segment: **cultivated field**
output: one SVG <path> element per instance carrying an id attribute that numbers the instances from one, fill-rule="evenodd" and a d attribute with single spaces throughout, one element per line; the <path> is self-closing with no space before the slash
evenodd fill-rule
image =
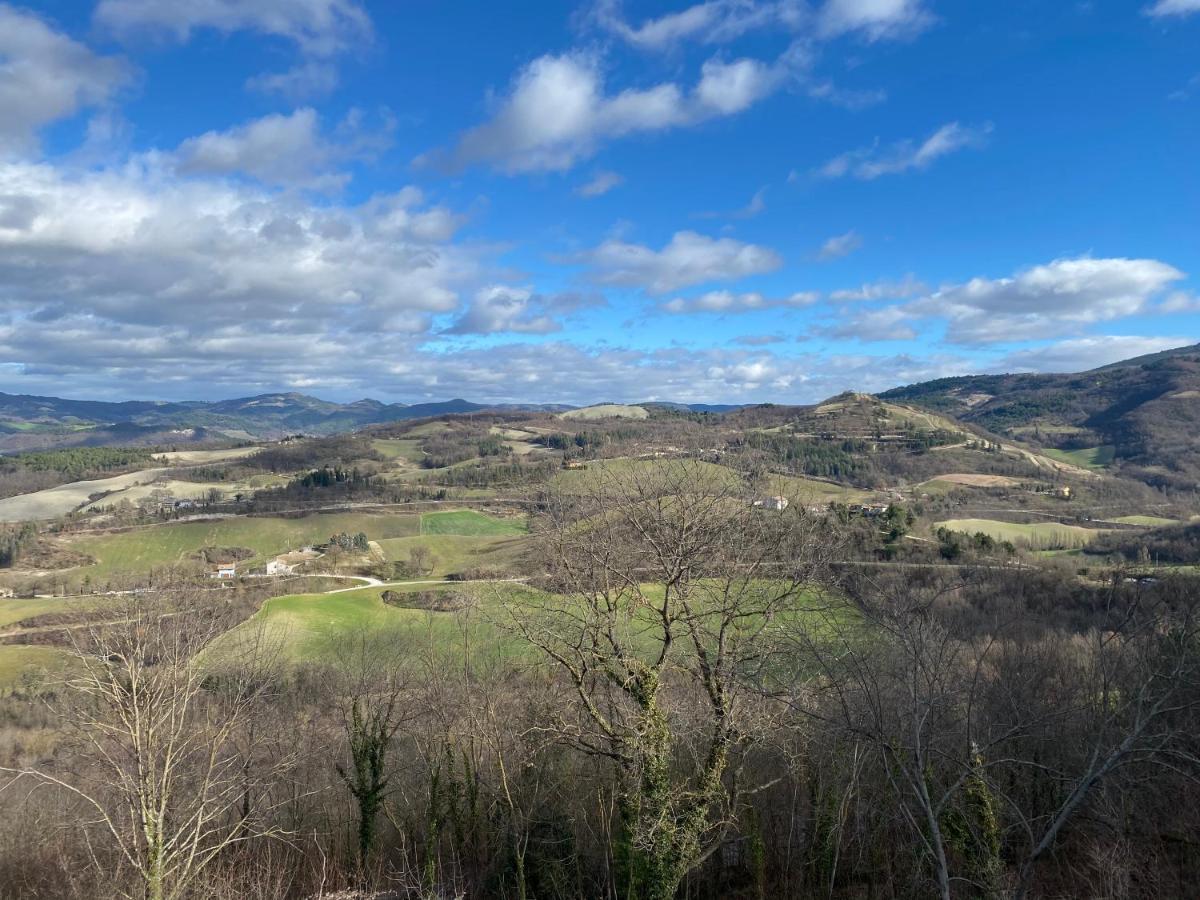
<path id="1" fill-rule="evenodd" d="M 294 518 L 274 517 L 235 517 L 192 522 L 171 523 L 110 533 L 80 535 L 69 540 L 68 547 L 96 559 L 96 564 L 77 570 L 94 578 L 126 573 L 145 573 L 149 568 L 183 562 L 203 547 L 240 547 L 252 550 L 255 555 L 247 564 L 267 559 L 288 550 L 326 542 L 332 534 L 365 532 L 371 541 L 420 534 L 420 516 L 408 514 L 337 513 L 317 514 Z"/>
<path id="2" fill-rule="evenodd" d="M 74 482 L 35 492 L 7 498 L 0 500 L 0 522 L 12 522 L 48 519 L 67 514 L 88 503 L 90 497 L 97 494 L 113 495 L 133 486 L 148 484 L 165 475 L 169 469 L 161 468 L 152 468 L 101 479 Z M 114 498 L 104 502 L 117 502 Z"/>
<path id="3" fill-rule="evenodd" d="M 473 536 L 477 535 L 500 536 L 523 534 L 528 530 L 523 519 L 513 518 L 497 518 L 472 510 L 455 510 L 441 512 L 425 513 L 420 516 L 420 534 L 425 535 L 460 535 Z"/>
<path id="4" fill-rule="evenodd" d="M 928 480 L 923 486 L 939 482 L 961 486 L 984 487 L 1008 487 L 1015 486 L 1021 483 L 1020 479 L 1008 476 L 970 473 L 950 473 Z"/>
<path id="5" fill-rule="evenodd" d="M 971 534 L 982 533 L 998 541 L 1008 541 L 1017 546 L 1038 550 L 1075 549 L 1086 545 L 1100 534 L 1101 530 L 1057 523 L 1035 523 L 1025 524 L 986 519 L 955 519 L 935 523 L 933 527 Z"/>
<path id="6" fill-rule="evenodd" d="M 591 420 L 611 418 L 645 419 L 649 417 L 648 411 L 642 407 L 638 406 L 614 404 L 602 404 L 563 412 L 558 414 L 559 419 L 576 420 Z"/>
<path id="7" fill-rule="evenodd" d="M 1053 449 L 1047 449 L 1043 451 L 1044 455 L 1052 459 L 1085 469 L 1093 470 L 1102 469 L 1111 464 L 1114 458 L 1114 448 L 1110 446 L 1100 446 L 1069 451 Z"/>

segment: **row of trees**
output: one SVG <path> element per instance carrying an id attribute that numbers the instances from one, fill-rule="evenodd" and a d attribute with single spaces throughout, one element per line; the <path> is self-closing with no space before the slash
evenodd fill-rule
<path id="1" fill-rule="evenodd" d="M 982 573 L 975 582 L 932 569 L 896 571 L 843 565 L 840 535 L 800 510 L 756 510 L 694 463 L 674 462 L 651 469 L 599 474 L 583 494 L 549 496 L 540 514 L 537 590 L 504 586 L 453 612 L 431 613 L 402 629 L 343 631 L 305 665 L 285 665 L 271 635 L 229 625 L 199 597 L 135 601 L 121 621 L 78 638 L 75 674 L 44 697 L 61 712 L 64 731 L 51 752 L 8 747 L 10 779 L 0 840 L 0 882 L 6 896 L 313 897 L 346 887 L 406 897 L 616 898 L 857 897 L 1019 898 L 1040 896 L 1183 897 L 1200 873 L 1197 830 L 1200 643 L 1192 583 L 1061 587 L 1019 571 Z M 1068 601 L 1086 610 L 1078 628 L 1058 613 Z"/>

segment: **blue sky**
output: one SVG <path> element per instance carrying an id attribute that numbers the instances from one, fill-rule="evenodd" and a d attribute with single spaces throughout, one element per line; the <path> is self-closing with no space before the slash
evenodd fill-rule
<path id="1" fill-rule="evenodd" d="M 0 3 L 0 391 L 88 397 L 212 398 L 294 389 L 333 399 L 532 401 L 812 402 L 846 389 L 873 390 L 944 375 L 994 371 L 1073 371 L 1200 340 L 1200 0 L 969 3 L 932 0 L 726 0 L 504 4 L 340 0 L 50 1 L 26 7 Z"/>

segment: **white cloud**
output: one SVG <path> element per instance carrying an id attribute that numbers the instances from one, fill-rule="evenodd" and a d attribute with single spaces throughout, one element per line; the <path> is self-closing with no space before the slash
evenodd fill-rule
<path id="1" fill-rule="evenodd" d="M 904 298 L 914 296 L 927 290 L 926 285 L 910 274 L 899 281 L 881 280 L 863 284 L 857 288 L 834 290 L 830 295 L 831 300 L 837 303 L 863 301 L 872 301 Z"/>
<path id="2" fill-rule="evenodd" d="M 52 122 L 72 116 L 86 108 L 103 106 L 130 77 L 130 69 L 118 58 L 98 56 L 85 46 L 58 31 L 34 14 L 0 3 L 0 156 L 36 150 L 39 130 Z"/>
<path id="3" fill-rule="evenodd" d="M 716 239 L 690 231 L 682 231 L 674 234 L 670 242 L 658 252 L 645 246 L 612 239 L 572 258 L 591 267 L 596 281 L 606 284 L 639 287 L 652 293 L 659 294 L 710 281 L 730 281 L 775 270 L 782 266 L 782 260 L 772 249 L 727 238 Z"/>
<path id="4" fill-rule="evenodd" d="M 620 174 L 609 171 L 599 171 L 589 181 L 576 188 L 575 192 L 578 196 L 586 198 L 594 198 L 605 194 L 622 184 L 625 180 Z"/>
<path id="5" fill-rule="evenodd" d="M 190 353 L 216 352 L 222 360 L 239 345 L 247 367 L 258 365 L 254 340 L 267 334 L 293 338 L 295 352 L 308 353 L 310 342 L 342 334 L 348 342 L 428 332 L 431 317 L 457 309 L 460 289 L 481 282 L 485 263 L 476 252 L 451 242 L 461 218 L 443 207 L 428 204 L 416 189 L 408 188 L 357 206 L 315 205 L 236 183 L 174 178 L 170 170 L 149 160 L 112 170 L 66 173 L 48 165 L 0 164 L 0 301 L 0 314 L 20 336 L 20 350 L 6 358 L 23 363 L 87 365 L 102 363 L 96 355 L 105 342 L 90 343 L 84 333 L 130 341 L 118 356 L 140 352 L 146 341 L 187 343 Z"/>
<path id="6" fill-rule="evenodd" d="M 294 42 L 306 53 L 322 56 L 332 55 L 371 37 L 372 27 L 368 13 L 354 0 L 204 0 L 196 2 L 179 2 L 175 0 L 101 0 L 95 11 L 97 23 L 123 36 L 143 32 L 166 34 L 181 42 L 189 39 L 194 31 L 208 28 L 225 33 L 247 30 L 278 37 Z"/>
<path id="7" fill-rule="evenodd" d="M 860 311 L 832 326 L 819 329 L 819 333 L 838 338 L 871 341 L 911 340 L 917 336 L 910 314 L 903 306 L 889 306 L 877 309 Z"/>
<path id="8" fill-rule="evenodd" d="M 764 346 L 786 342 L 786 337 L 780 334 L 752 334 L 750 335 L 743 335 L 733 338 L 733 342 L 740 345 L 753 347 Z"/>
<path id="9" fill-rule="evenodd" d="M 796 30 L 810 18 L 806 6 L 799 0 L 778 0 L 774 2 L 757 2 L 753 0 L 710 0 L 633 26 L 623 17 L 620 0 L 599 0 L 592 10 L 591 18 L 602 27 L 636 47 L 651 50 L 664 50 L 689 39 L 703 43 L 721 43 L 733 40 L 751 31 L 765 29 Z"/>
<path id="10" fill-rule="evenodd" d="M 710 313 L 739 313 L 782 308 L 800 308 L 810 306 L 820 298 L 816 292 L 800 292 L 784 298 L 769 298 L 757 292 L 736 293 L 729 291 L 711 291 L 694 298 L 674 298 L 659 305 L 662 311 L 673 314 Z"/>
<path id="11" fill-rule="evenodd" d="M 817 260 L 826 261 L 845 257 L 861 247 L 863 243 L 861 236 L 856 231 L 852 230 L 845 233 L 831 237 L 824 242 L 817 253 Z"/>
<path id="12" fill-rule="evenodd" d="M 712 59 L 703 64 L 699 81 L 690 92 L 669 81 L 643 89 L 629 88 L 614 94 L 607 94 L 599 61 L 593 56 L 578 53 L 542 56 L 521 70 L 491 120 L 465 133 L 451 154 L 435 154 L 420 161 L 440 160 L 455 168 L 486 161 L 509 173 L 569 169 L 581 159 L 591 156 L 602 142 L 634 134 L 659 132 L 741 112 L 778 88 L 802 61 L 797 53 L 787 53 L 772 65 L 745 58 L 728 62 Z"/>
<path id="13" fill-rule="evenodd" d="M 336 67 L 330 63 L 309 60 L 298 64 L 283 72 L 265 73 L 254 76 L 247 80 L 246 85 L 249 89 L 269 94 L 278 94 L 291 99 L 328 96 L 337 86 L 339 78 Z"/>
<path id="14" fill-rule="evenodd" d="M 1200 0 L 1158 0 L 1153 4 L 1145 9 L 1146 13 L 1153 17 L 1187 16 L 1200 11 Z"/>
<path id="15" fill-rule="evenodd" d="M 923 0 L 827 0 L 814 12 L 801 0 L 709 0 L 634 25 L 623 15 L 621 0 L 598 0 L 589 17 L 601 27 L 639 49 L 659 51 L 671 49 L 686 41 L 710 44 L 727 43 L 754 31 L 794 33 L 806 31 L 827 39 L 850 33 L 861 35 L 869 41 L 910 38 L 933 24 L 934 18 L 926 9 Z M 1184 0 L 1166 0 L 1170 2 L 1188 2 Z"/>
<path id="16" fill-rule="evenodd" d="M 1080 330 L 1084 325 L 1131 316 L 1143 310 L 1151 298 L 1185 275 L 1170 265 L 1152 259 L 1090 258 L 1060 259 L 1016 273 L 1013 277 L 994 279 L 976 278 L 962 284 L 946 286 L 908 306 L 913 314 L 947 318 L 947 339 L 958 344 L 990 344 L 1013 340 L 1037 339 Z"/>
<path id="17" fill-rule="evenodd" d="M 480 334 L 513 333 L 544 334 L 561 330 L 560 317 L 584 308 L 603 305 L 603 299 L 595 295 L 581 294 L 538 295 L 531 288 L 497 284 L 482 288 L 464 313 L 446 330 L 446 334 Z"/>
<path id="18" fill-rule="evenodd" d="M 734 212 L 735 218 L 752 218 L 757 216 L 766 210 L 766 206 L 765 197 L 766 189 L 762 188 L 755 193 L 745 207 Z"/>
<path id="19" fill-rule="evenodd" d="M 827 178 L 838 178 L 850 175 L 861 180 L 871 180 L 886 175 L 926 169 L 936 160 L 961 150 L 983 146 L 992 130 L 992 125 L 966 126 L 953 122 L 942 126 L 920 143 L 910 140 L 899 141 L 883 151 L 878 145 L 849 152 L 832 159 L 818 170 L 818 174 Z"/>
<path id="20" fill-rule="evenodd" d="M 304 59 L 284 71 L 263 73 L 246 80 L 247 89 L 281 95 L 295 100 L 329 95 L 337 86 L 338 73 L 330 58 L 360 48 L 374 40 L 371 18 L 357 0 L 100 0 L 93 17 L 97 25 L 127 40 L 139 35 L 164 36 L 180 42 L 189 41 L 194 33 L 208 28 L 224 34 L 247 30 L 293 43 Z"/>
<path id="21" fill-rule="evenodd" d="M 1019 371 L 1071 373 L 1085 371 L 1123 360 L 1185 346 L 1196 343 L 1197 338 L 1120 336 L 1104 335 L 1062 341 L 1044 346 L 1017 351 L 1006 355 L 991 367 L 993 371 Z"/>
<path id="22" fill-rule="evenodd" d="M 1157 311 L 1167 313 L 1181 313 L 1200 312 L 1200 295 L 1191 294 L 1183 291 L 1176 291 L 1165 298 L 1157 307 Z"/>
<path id="23" fill-rule="evenodd" d="M 177 152 L 179 170 L 186 174 L 246 174 L 270 184 L 293 184 L 314 187 L 335 187 L 344 183 L 345 177 L 330 174 L 327 170 L 338 151 L 321 136 L 318 116 L 313 108 L 301 108 L 289 115 L 272 114 L 226 131 L 211 131 L 183 142 Z"/>
<path id="24" fill-rule="evenodd" d="M 819 12 L 819 31 L 827 38 L 849 33 L 857 33 L 872 41 L 910 37 L 924 30 L 934 21 L 933 17 L 924 7 L 922 0 L 827 0 Z"/>

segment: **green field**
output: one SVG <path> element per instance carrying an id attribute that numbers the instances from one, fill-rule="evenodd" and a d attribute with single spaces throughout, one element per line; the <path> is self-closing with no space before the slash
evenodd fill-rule
<path id="1" fill-rule="evenodd" d="M 934 529 L 942 528 L 971 535 L 982 533 L 998 541 L 1009 541 L 1015 545 L 1037 550 L 1075 549 L 1084 546 L 1100 534 L 1101 530 L 1050 522 L 1026 524 L 1013 523 L 986 519 L 956 519 L 934 523 Z"/>
<path id="2" fill-rule="evenodd" d="M 337 639 L 364 633 L 379 633 L 415 649 L 422 646 L 438 648 L 461 646 L 464 622 L 482 646 L 492 655 L 503 651 L 507 640 L 490 624 L 488 616 L 396 607 L 382 602 L 383 589 L 375 587 L 342 593 L 319 595 L 292 595 L 268 600 L 254 616 L 219 639 L 211 651 L 216 659 L 235 657 L 253 642 L 261 641 L 270 647 L 277 647 L 284 658 L 293 662 L 311 662 L 329 658 L 335 650 Z M 434 590 L 452 590 L 472 593 L 482 608 L 495 605 L 503 594 L 519 593 L 525 589 L 519 585 L 496 585 L 456 586 L 451 584 L 443 588 L 424 585 L 392 586 L 387 589 L 400 593 Z"/>
<path id="3" fill-rule="evenodd" d="M 0 690 L 8 689 L 18 682 L 23 675 L 41 670 L 51 673 L 61 672 L 69 663 L 71 658 L 66 652 L 49 646 L 0 645 Z"/>
<path id="4" fill-rule="evenodd" d="M 371 442 L 371 447 L 387 459 L 400 460 L 417 463 L 421 460 L 424 454 L 420 447 L 420 441 L 409 439 L 378 439 Z"/>
<path id="5" fill-rule="evenodd" d="M 1148 515 L 1131 515 L 1111 518 L 1109 521 L 1123 524 L 1140 525 L 1150 527 L 1163 527 L 1173 525 L 1181 524 L 1180 520 Z"/>
<path id="6" fill-rule="evenodd" d="M 365 532 L 370 540 L 380 540 L 419 534 L 420 517 L 409 514 L 337 513 L 312 515 L 295 518 L 269 517 L 244 517 L 160 525 L 117 533 L 79 536 L 71 540 L 71 548 L 95 558 L 97 563 L 77 570 L 94 578 L 123 573 L 144 573 L 148 568 L 183 562 L 203 546 L 242 547 L 254 551 L 256 557 L 245 564 L 307 545 L 324 543 L 332 534 Z"/>
<path id="7" fill-rule="evenodd" d="M 331 658 L 339 640 L 365 633 L 383 634 L 387 641 L 399 643 L 415 655 L 426 649 L 459 653 L 464 643 L 464 630 L 474 647 L 472 653 L 513 660 L 539 658 L 536 651 L 501 627 L 504 601 L 528 603 L 546 595 L 522 584 L 406 585 L 385 588 L 402 594 L 423 591 L 451 591 L 470 596 L 475 605 L 457 612 L 398 607 L 382 602 L 384 588 L 374 587 L 336 594 L 285 596 L 266 601 L 257 614 L 221 638 L 212 651 L 217 659 L 231 659 L 250 646 L 261 644 L 278 649 L 283 658 L 293 662 L 317 662 Z M 654 641 L 653 613 L 645 609 L 627 623 L 632 644 L 653 653 L 658 646 Z M 849 607 L 829 608 L 829 600 L 817 592 L 802 597 L 800 602 L 822 612 L 814 614 L 802 610 L 797 614 L 812 618 L 811 627 L 819 627 L 828 615 L 838 619 L 854 614 Z M 646 586 L 647 596 L 655 595 L 654 586 Z"/>
<path id="8" fill-rule="evenodd" d="M 1046 449 L 1042 451 L 1043 455 L 1057 461 L 1088 469 L 1101 469 L 1113 463 L 1115 448 L 1111 446 L 1100 446 L 1069 451 L 1053 449 Z"/>
<path id="9" fill-rule="evenodd" d="M 491 517 L 473 510 L 457 510 L 421 514 L 419 532 L 423 535 L 456 535 L 473 536 L 488 535 L 495 536 L 525 534 L 528 530 L 523 520 Z"/>
<path id="10" fill-rule="evenodd" d="M 32 599 L 0 599 L 0 630 L 26 619 L 46 614 L 66 612 L 79 609 L 83 601 L 78 598 L 36 598 Z"/>
<path id="11" fill-rule="evenodd" d="M 528 544 L 521 537 L 485 535 L 447 535 L 443 534 L 379 540 L 379 545 L 389 561 L 407 562 L 414 547 L 425 547 L 432 555 L 432 571 L 422 577 L 440 577 L 478 567 L 507 570 Z"/>

